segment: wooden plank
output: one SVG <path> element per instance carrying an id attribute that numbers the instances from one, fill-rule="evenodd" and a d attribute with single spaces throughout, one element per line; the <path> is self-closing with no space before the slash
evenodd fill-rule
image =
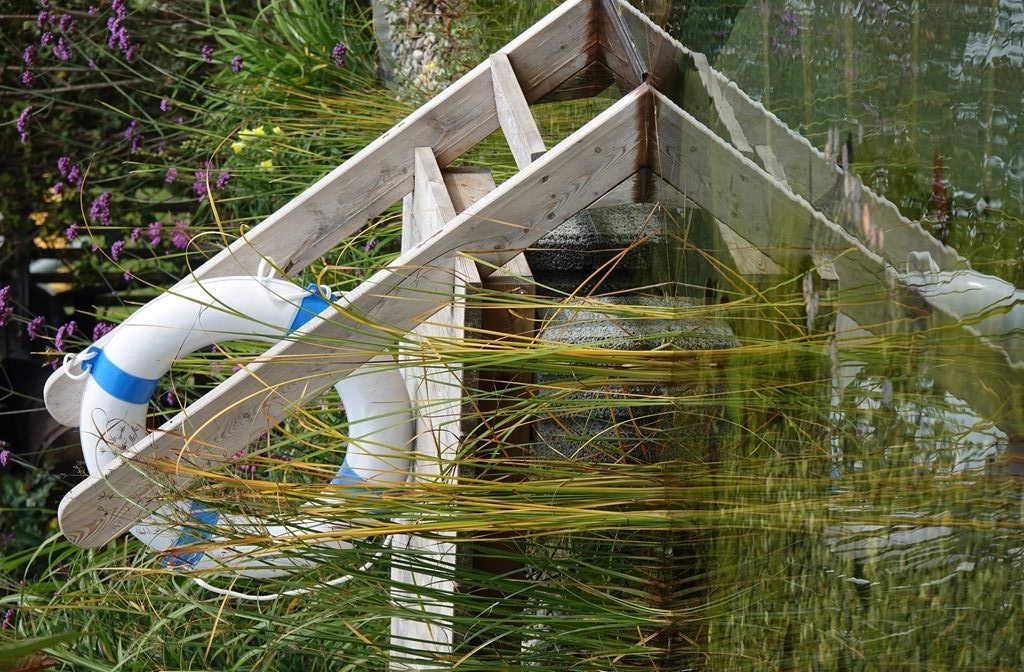
<path id="1" fill-rule="evenodd" d="M 455 634 L 450 622 L 454 614 L 453 603 L 442 596 L 458 589 L 450 578 L 455 573 L 456 545 L 439 539 L 412 535 L 396 535 L 392 542 L 396 561 L 392 567 L 392 600 L 403 608 L 422 612 L 418 617 L 411 614 L 392 617 L 391 628 L 392 649 L 396 652 L 391 661 L 392 670 L 429 669 L 450 652 Z M 432 366 L 404 369 L 410 372 L 410 396 L 420 410 L 418 417 L 415 478 L 419 480 L 452 480 L 455 451 L 467 436 L 480 437 L 500 413 L 499 405 L 486 400 L 470 411 L 461 396 L 468 383 L 466 374 L 457 366 Z M 488 307 L 488 303 L 467 304 L 466 290 L 480 291 L 478 281 L 459 284 L 451 302 L 414 330 L 423 346 L 429 348 L 430 338 L 457 342 L 470 335 L 466 330 L 476 324 L 491 342 L 501 342 L 500 333 L 527 334 L 532 328 L 532 311 Z M 455 211 L 461 213 L 497 187 L 487 169 L 460 168 L 443 171 L 442 176 Z M 483 287 L 484 293 L 533 291 L 530 269 L 521 253 L 489 276 Z M 487 392 L 524 384 L 529 378 L 512 372 L 480 371 L 478 385 Z M 475 554 L 472 560 L 475 569 L 507 575 L 517 568 L 493 559 L 482 560 Z M 524 424 L 505 437 L 503 450 L 510 450 L 508 442 L 527 444 L 530 428 Z M 416 571 L 415 559 L 429 558 L 433 571 Z M 493 538 L 488 543 L 474 544 L 474 548 L 502 548 Z M 489 450 L 493 443 L 487 441 L 481 449 Z M 415 354 L 405 360 L 415 362 Z M 402 214 L 413 219 L 413 212 Z"/>
<path id="2" fill-rule="evenodd" d="M 1024 365 L 1012 363 L 1003 350 L 963 325 L 957 317 L 900 288 L 896 269 L 798 196 L 661 94 L 656 94 L 661 177 L 791 272 L 799 270 L 799 260 L 812 255 L 815 263 L 831 263 L 839 280 L 844 312 L 871 333 L 886 335 L 907 326 L 907 317 L 920 318 L 921 307 L 908 317 L 908 305 L 921 305 L 930 322 L 927 341 L 937 363 L 928 370 L 934 379 L 1009 434 L 1024 430 Z M 969 358 L 969 368 L 982 376 L 964 376 L 964 362 Z"/>
<path id="3" fill-rule="evenodd" d="M 489 169 L 482 167 L 475 167 L 461 166 L 442 171 L 443 180 L 456 212 L 460 214 L 494 190 L 495 186 Z"/>
<path id="4" fill-rule="evenodd" d="M 863 258 L 857 263 L 846 262 L 845 287 L 851 291 L 861 287 L 871 292 L 885 274 L 885 264 L 880 257 L 826 218 L 803 199 L 792 192 L 666 97 L 656 92 L 658 152 L 661 177 L 683 194 L 792 273 L 800 272 L 813 251 L 838 253 L 857 248 Z"/>
<path id="5" fill-rule="evenodd" d="M 473 456 L 480 465 L 470 476 L 476 481 L 519 482 L 527 477 L 522 473 L 503 471 L 500 465 L 523 460 L 533 439 L 530 421 L 510 409 L 526 394 L 533 379 L 531 374 L 515 370 L 486 369 L 480 371 L 477 385 L 482 395 L 467 412 L 466 432 L 473 442 Z M 535 310 L 526 306 L 495 305 L 492 301 L 475 301 L 471 293 L 467 305 L 480 313 L 480 333 L 468 335 L 478 338 L 491 347 L 499 347 L 508 340 L 513 348 L 532 338 L 536 322 Z M 493 575 L 508 579 L 525 578 L 525 565 L 514 558 L 516 542 L 512 533 L 497 530 L 471 540 L 469 563 L 478 576 Z M 519 254 L 485 279 L 479 297 L 497 297 L 513 295 L 532 296 L 537 292 L 532 273 L 524 255 Z M 507 594 L 484 582 L 461 588 L 489 605 L 486 618 L 494 623 L 505 617 L 514 618 L 520 609 L 519 605 L 507 606 Z M 469 648 L 490 650 L 495 656 L 521 648 L 521 633 L 515 632 L 497 637 L 488 629 L 486 637 L 479 636 L 466 643 Z"/>
<path id="6" fill-rule="evenodd" d="M 615 0 L 596 0 L 595 9 L 600 12 L 599 33 L 599 43 L 602 60 L 621 82 L 620 88 L 624 93 L 638 86 L 646 79 L 646 69 L 639 55 L 631 34 L 627 30 L 619 13 L 618 4 Z"/>
<path id="7" fill-rule="evenodd" d="M 601 61 L 594 61 L 588 65 L 540 99 L 530 101 L 533 105 L 553 102 L 579 99 L 605 95 L 615 84 L 615 76 Z M 620 92 L 616 91 L 614 95 L 609 97 L 618 98 Z"/>
<path id="8" fill-rule="evenodd" d="M 864 232 L 882 232 L 885 243 L 874 250 L 896 268 L 905 269 L 910 251 L 928 251 L 944 271 L 968 266 L 963 257 L 928 234 L 918 223 L 903 217 L 895 206 L 858 182 L 849 181 L 844 172 L 801 136 L 793 132 L 774 115 L 744 93 L 723 75 L 709 67 L 703 55 L 690 51 L 659 28 L 638 10 L 619 0 L 624 23 L 641 49 L 655 87 L 678 103 L 682 101 L 683 79 L 686 83 L 686 101 L 712 100 L 708 126 L 721 128 L 723 137 L 765 171 L 786 183 L 789 190 L 803 198 L 843 227 L 847 233 L 867 244 L 871 242 Z M 858 211 L 840 220 L 837 215 L 852 202 L 859 202 Z M 701 119 L 700 111 L 687 107 L 687 111 Z"/>
<path id="9" fill-rule="evenodd" d="M 540 23 L 529 29 L 499 52 L 508 56 L 526 98 L 531 104 L 539 100 L 597 60 L 598 52 L 598 39 L 593 11 L 593 0 L 572 0 L 559 6 Z"/>
<path id="10" fill-rule="evenodd" d="M 699 208 L 697 204 L 647 168 L 642 168 L 638 172 L 616 187 L 594 204 L 590 208 L 613 207 L 637 203 L 639 195 L 646 194 L 645 202 L 685 210 Z M 752 276 L 763 275 L 782 275 L 786 271 L 755 246 L 734 231 L 720 220 L 712 217 L 719 237 L 725 247 L 725 252 L 730 256 L 733 268 L 740 274 Z M 718 250 L 707 250 L 715 255 Z"/>
<path id="11" fill-rule="evenodd" d="M 251 437 L 287 416 L 290 410 L 344 376 L 395 340 L 394 332 L 406 333 L 425 315 L 431 314 L 451 293 L 440 290 L 452 286 L 451 270 L 445 264 L 461 252 L 478 256 L 498 268 L 633 173 L 647 137 L 640 130 L 641 115 L 653 92 L 648 87 L 641 87 L 614 104 L 460 216 L 439 233 L 415 246 L 344 297 L 337 312 L 327 309 L 322 320 L 312 320 L 296 333 L 296 340 L 282 342 L 270 348 L 258 362 L 237 373 L 111 463 L 102 475 L 89 477 L 64 498 L 59 513 L 62 529 L 72 543 L 93 548 L 108 541 L 159 505 L 146 480 L 138 474 L 139 466 L 182 461 L 213 467 L 249 443 Z M 192 478 L 180 472 L 175 479 L 184 489 Z"/>
<path id="12" fill-rule="evenodd" d="M 604 195 L 592 205 L 590 209 L 612 207 L 641 203 L 661 204 L 670 207 L 683 209 L 696 207 L 692 200 L 688 199 L 647 167 L 641 167 L 638 171 Z"/>
<path id="13" fill-rule="evenodd" d="M 476 266 L 462 256 L 450 260 L 457 268 L 452 294 L 446 304 L 417 327 L 404 350 L 405 375 L 416 417 L 413 482 L 455 482 L 454 465 L 461 439 L 463 372 L 457 363 L 430 364 L 436 360 L 431 348 L 437 344 L 459 342 L 465 338 L 467 315 L 465 299 L 467 285 L 480 286 Z M 391 617 L 390 637 L 394 653 L 389 663 L 392 670 L 426 669 L 450 652 L 453 644 L 453 603 L 442 596 L 454 593 L 456 550 L 453 541 L 443 541 L 454 534 L 441 534 L 431 537 L 403 534 L 392 538 L 393 562 L 391 572 L 393 602 L 408 613 Z M 408 239 L 403 237 L 403 250 L 431 237 L 454 219 L 458 211 L 448 191 L 448 183 L 455 186 L 460 204 L 467 207 L 487 193 L 477 188 L 466 178 L 446 181 L 429 148 L 417 148 L 414 161 L 415 171 L 411 212 L 402 214 L 412 220 Z"/>
<path id="14" fill-rule="evenodd" d="M 655 88 L 673 99 L 682 92 L 683 77 L 689 64 L 689 51 L 676 41 L 663 39 L 664 31 L 641 11 L 634 8 L 626 0 L 616 0 L 618 12 L 625 28 L 630 35 L 644 66 L 648 82 Z"/>
<path id="15" fill-rule="evenodd" d="M 507 55 L 500 52 L 490 57 L 493 86 L 498 120 L 519 169 L 523 169 L 547 150 Z"/>
<path id="16" fill-rule="evenodd" d="M 786 271 L 762 251 L 734 231 L 720 220 L 716 219 L 714 221 L 717 227 L 719 236 L 731 258 L 732 265 L 739 274 L 748 276 L 769 275 L 783 275 Z"/>
<path id="17" fill-rule="evenodd" d="M 413 209 L 412 241 L 413 245 L 427 239 L 442 229 L 457 216 L 440 169 L 430 147 L 418 147 L 414 153 L 414 168 L 415 174 L 412 205 Z M 403 238 L 403 247 L 407 244 Z"/>
<path id="18" fill-rule="evenodd" d="M 207 278 L 254 274 L 262 258 L 268 257 L 286 274 L 296 274 L 392 205 L 412 189 L 412 153 L 416 147 L 430 147 L 443 167 L 498 129 L 489 62 L 484 62 L 260 223 L 173 287 Z M 501 50 L 513 63 L 529 100 L 539 99 L 592 62 L 596 56 L 586 45 L 597 40 L 589 25 L 591 0 L 570 0 Z M 82 381 L 74 381 L 61 370 L 54 372 L 50 386 L 55 404 L 50 413 L 64 425 L 78 425 L 78 405 L 73 401 L 81 398 Z M 101 347 L 112 335 L 98 341 Z"/>

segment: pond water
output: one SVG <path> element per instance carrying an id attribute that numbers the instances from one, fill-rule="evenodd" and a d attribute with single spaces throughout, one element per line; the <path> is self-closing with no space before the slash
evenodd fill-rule
<path id="1" fill-rule="evenodd" d="M 931 374 L 939 367 L 983 387 L 986 375 L 965 357 L 928 355 L 927 336 L 895 329 L 888 338 L 873 337 L 845 320 L 842 290 L 822 301 L 834 312 L 824 326 L 841 338 L 801 341 L 792 329 L 782 342 L 813 344 L 765 357 L 739 355 L 729 368 L 728 438 L 719 443 L 720 459 L 696 470 L 724 484 L 717 502 L 737 515 L 701 534 L 697 584 L 707 585 L 707 610 L 689 635 L 709 647 L 698 666 L 721 669 L 1020 669 L 1024 664 L 1020 617 L 1024 599 L 1024 546 L 1018 425 L 985 417 L 937 383 Z M 713 65 L 820 149 L 830 145 L 870 187 L 969 259 L 973 267 L 1023 285 L 1021 205 L 1024 199 L 1024 129 L 1020 122 L 1024 84 L 1024 4 L 1002 0 L 929 3 L 864 0 L 845 2 L 759 0 L 747 3 L 694 2 L 685 16 L 677 12 L 668 27 L 686 44 L 709 54 Z M 744 338 L 779 338 L 780 330 L 732 321 Z M 795 282 L 784 295 L 801 302 Z"/>

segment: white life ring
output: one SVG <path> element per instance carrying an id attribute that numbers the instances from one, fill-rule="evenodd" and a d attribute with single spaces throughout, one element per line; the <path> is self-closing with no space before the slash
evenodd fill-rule
<path id="1" fill-rule="evenodd" d="M 993 340 L 1003 347 L 1012 360 L 1024 362 L 1024 293 L 1013 285 L 997 277 L 970 270 L 942 271 L 928 252 L 911 252 L 908 258 L 908 271 L 902 277 L 903 283 L 914 288 L 923 296 L 966 322 L 980 334 Z"/>
<path id="2" fill-rule="evenodd" d="M 73 359 L 88 375 L 80 407 L 80 433 L 85 461 L 90 475 L 100 475 L 105 464 L 146 436 L 146 411 L 161 376 L 167 372 L 176 358 L 225 340 L 278 341 L 319 315 L 330 303 L 317 287 L 304 292 L 284 280 L 261 277 L 226 277 L 195 283 L 156 298 L 131 315 L 101 348 L 95 344 Z M 225 540 L 210 533 L 215 528 L 238 530 L 243 535 L 279 539 L 349 527 L 351 523 L 323 520 L 305 520 L 287 525 L 273 525 L 247 517 L 226 516 L 194 502 L 178 502 L 166 505 L 129 531 L 152 549 L 165 554 L 165 564 L 201 570 L 225 570 L 236 576 L 266 579 L 316 564 L 316 558 L 266 552 L 253 545 L 221 545 L 204 552 L 173 553 L 175 548 Z M 409 397 L 401 374 L 392 367 L 383 366 L 390 357 L 378 357 L 336 384 L 347 415 L 350 439 L 343 462 L 331 484 L 367 487 L 404 482 L 409 471 L 414 428 Z M 348 548 L 347 542 L 317 542 L 316 548 Z"/>

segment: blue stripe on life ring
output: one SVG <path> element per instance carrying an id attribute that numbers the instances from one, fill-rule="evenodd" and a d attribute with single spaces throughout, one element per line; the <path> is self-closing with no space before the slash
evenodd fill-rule
<path id="1" fill-rule="evenodd" d="M 102 348 L 91 346 L 85 352 L 93 351 L 97 353 L 93 358 L 82 362 L 81 367 L 84 371 L 89 371 L 92 377 L 105 392 L 122 401 L 135 404 L 148 404 L 158 386 L 159 379 L 147 379 L 128 373 L 107 358 Z"/>
<path id="2" fill-rule="evenodd" d="M 316 316 L 325 310 L 330 304 L 330 300 L 322 295 L 319 290 L 319 286 L 315 284 L 311 284 L 306 288 L 312 293 L 302 299 L 291 324 L 289 328 L 289 333 L 296 331 Z"/>
<path id="3" fill-rule="evenodd" d="M 212 538 L 212 532 L 208 528 L 216 525 L 220 515 L 214 510 L 201 503 L 192 500 L 190 510 L 190 515 L 197 523 L 204 526 L 204 528 L 185 526 L 172 547 L 190 546 Z M 168 555 L 163 558 L 163 566 L 168 567 L 183 567 L 194 568 L 200 561 L 204 553 L 199 551 L 188 553 L 180 553 Z"/>
<path id="4" fill-rule="evenodd" d="M 366 480 L 352 469 L 348 464 L 346 459 L 336 473 L 335 477 L 331 481 L 331 485 L 342 485 L 353 486 L 366 485 Z"/>

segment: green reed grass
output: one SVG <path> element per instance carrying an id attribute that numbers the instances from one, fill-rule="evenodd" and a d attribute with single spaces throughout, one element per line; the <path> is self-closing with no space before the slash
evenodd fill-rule
<path id="1" fill-rule="evenodd" d="M 342 459 L 350 427 L 330 391 L 267 431 L 245 454 L 213 471 L 183 461 L 153 466 L 147 475 L 162 488 L 171 472 L 197 478 L 190 488 L 162 490 L 167 502 L 188 498 L 279 524 L 310 516 L 361 521 L 359 528 L 301 534 L 282 543 L 240 530 L 218 530 L 268 550 L 318 558 L 317 568 L 266 582 L 206 575 L 217 586 L 255 594 L 308 589 L 308 593 L 253 604 L 208 593 L 128 537 L 95 552 L 75 548 L 55 535 L 35 549 L 3 556 L 1 609 L 14 608 L 9 641 L 75 632 L 77 639 L 45 647 L 66 670 L 382 670 L 407 655 L 429 669 L 531 670 L 1012 668 L 1021 664 L 1020 484 L 1000 472 L 1000 458 L 986 468 L 957 470 L 955 451 L 966 443 L 969 428 L 948 419 L 923 433 L 920 419 L 927 412 L 960 410 L 919 371 L 920 339 L 900 334 L 834 345 L 837 333 L 826 314 L 842 309 L 842 296 L 824 295 L 822 317 L 809 328 L 800 277 L 775 278 L 758 287 L 694 251 L 687 212 L 666 226 L 664 260 L 641 284 L 651 296 L 701 295 L 684 277 L 692 264 L 711 264 L 723 278 L 725 302 L 666 306 L 603 301 L 600 292 L 536 295 L 479 291 L 466 299 L 471 307 L 533 315 L 538 333 L 557 313 L 561 319 L 599 320 L 622 326 L 624 335 L 581 346 L 535 335 L 498 339 L 483 330 L 444 338 L 413 339 L 370 323 L 366 332 L 395 340 L 392 350 L 421 366 L 462 371 L 466 390 L 452 390 L 470 427 L 454 461 L 440 465 L 445 478 L 416 480 L 370 493 L 323 486 Z M 183 108 L 209 124 L 164 124 L 167 139 L 179 139 L 194 159 L 221 158 L 243 186 L 204 203 L 204 232 L 174 262 L 187 269 L 374 138 L 409 110 L 357 72 L 335 73 L 305 52 L 329 44 L 326 5 L 270 2 L 253 15 L 228 16 L 205 34 L 248 64 L 239 80 L 178 78 Z M 400 227 L 392 211 L 296 279 L 348 290 L 395 255 Z M 161 422 L 262 354 L 263 346 L 225 342 L 216 351 L 183 355 L 161 386 L 178 397 L 152 413 Z M 579 436 L 591 449 L 584 461 L 543 454 L 522 442 L 523 431 L 550 419 L 570 436 L 593 417 L 605 427 L 600 437 Z M 685 320 L 730 328 L 734 345 L 693 351 L 677 345 L 694 333 L 673 325 L 640 340 L 628 327 Z M 452 652 L 432 655 L 426 643 L 390 640 L 391 618 L 421 619 L 454 632 Z M 551 144 L 605 101 L 540 107 L 538 121 Z M 506 24 L 512 34 L 535 20 L 530 3 L 507 3 L 479 14 L 486 46 Z M 465 160 L 490 165 L 498 182 L 514 172 L 506 146 L 495 136 Z M 453 546 L 455 563 L 383 543 L 408 533 Z M 158 282 L 102 315 L 115 322 L 159 290 Z M 853 360 L 863 363 L 841 396 L 832 382 L 837 368 Z M 367 343 L 322 342 L 324 358 L 365 350 Z M 133 176 L 159 178 L 165 166 L 149 159 L 130 163 Z M 429 577 L 425 587 L 392 576 L 392 567 Z M 352 45 L 367 29 L 365 15 L 355 14 Z M 451 605 L 452 612 L 426 617 L 423 604 Z M 516 373 L 508 385 L 489 384 L 496 370 Z M 370 563 L 343 585 L 324 584 Z M 343 540 L 351 548 L 326 548 L 322 542 Z M 126 233 L 117 223 L 98 234 Z M 165 194 L 167 208 L 186 200 Z M 916 533 L 931 541 L 902 543 Z M 425 289 L 424 305 L 439 297 Z"/>

